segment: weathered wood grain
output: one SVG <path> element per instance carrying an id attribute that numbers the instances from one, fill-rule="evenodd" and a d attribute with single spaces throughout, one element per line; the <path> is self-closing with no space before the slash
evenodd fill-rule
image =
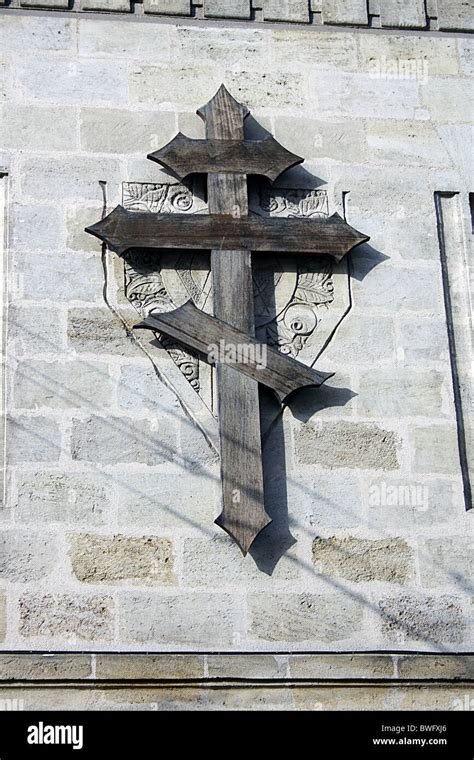
<path id="1" fill-rule="evenodd" d="M 147 329 L 163 333 L 177 340 L 188 348 L 198 352 L 211 363 L 215 363 L 209 355 L 211 346 L 222 348 L 222 354 L 227 347 L 240 347 L 245 356 L 245 361 L 234 361 L 231 366 L 241 373 L 272 389 L 280 402 L 285 402 L 291 394 L 302 387 L 322 385 L 334 373 L 321 373 L 270 347 L 249 336 L 248 332 L 235 329 L 223 321 L 201 311 L 189 300 L 175 311 L 161 313 L 153 313 L 140 323 L 135 325 L 135 329 Z"/>
<path id="2" fill-rule="evenodd" d="M 337 214 L 327 218 L 271 218 L 242 216 L 242 199 L 234 193 L 228 214 L 223 214 L 223 205 L 232 187 L 243 180 L 240 175 L 230 174 L 209 175 L 209 188 L 217 194 L 216 205 L 217 211 L 208 215 L 160 214 L 127 211 L 119 206 L 100 222 L 87 228 L 88 232 L 103 240 L 116 252 L 121 253 L 132 247 L 152 248 L 199 249 L 222 251 L 284 251 L 288 253 L 331 255 L 337 262 L 353 248 L 370 239 L 349 225 Z"/>
<path id="3" fill-rule="evenodd" d="M 180 180 L 193 173 L 234 173 L 246 175 L 251 174 L 265 176 L 273 182 L 286 170 L 302 162 L 302 158 L 290 152 L 282 146 L 271 136 L 263 140 L 222 140 L 218 139 L 196 140 L 179 133 L 166 146 L 148 155 L 149 159 L 155 161 L 170 171 Z"/>

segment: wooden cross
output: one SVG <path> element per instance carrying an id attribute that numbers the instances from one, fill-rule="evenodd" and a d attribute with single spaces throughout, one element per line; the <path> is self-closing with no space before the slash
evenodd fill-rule
<path id="1" fill-rule="evenodd" d="M 215 95 L 198 113 L 206 124 L 206 140 L 191 140 L 180 133 L 166 146 L 148 156 L 182 179 L 194 172 L 207 173 L 209 215 L 159 214 L 129 212 L 119 206 L 103 220 L 86 229 L 120 254 L 131 248 L 211 249 L 214 317 L 203 313 L 190 302 L 172 312 L 152 314 L 138 326 L 164 333 L 206 356 L 210 344 L 259 346 L 255 339 L 254 302 L 251 259 L 252 251 L 331 255 L 337 262 L 355 246 L 370 239 L 349 226 L 336 214 L 327 219 L 279 219 L 248 216 L 247 174 L 258 174 L 274 180 L 284 171 L 304 160 L 284 149 L 273 137 L 263 140 L 244 140 L 244 120 L 250 113 L 222 86 Z M 271 388 L 281 402 L 297 389 L 308 385 L 319 386 L 332 375 L 318 372 L 275 350 L 266 347 L 267 362 L 263 368 L 251 360 L 232 363 L 216 362 L 223 509 L 215 522 L 234 538 L 245 555 L 256 537 L 271 521 L 264 505 L 258 382 Z"/>

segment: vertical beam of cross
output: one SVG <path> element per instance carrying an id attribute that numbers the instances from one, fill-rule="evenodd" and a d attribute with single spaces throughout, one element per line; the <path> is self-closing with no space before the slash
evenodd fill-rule
<path id="1" fill-rule="evenodd" d="M 234 538 L 245 555 L 258 533 L 272 521 L 264 509 L 264 501 L 258 382 L 238 372 L 232 365 L 219 363 L 216 367 L 220 433 L 223 510 L 215 522 Z M 255 334 L 253 282 L 252 277 L 251 252 L 247 250 L 212 250 L 211 258 L 214 316 L 251 336 Z M 206 124 L 206 138 L 220 140 L 244 140 L 244 121 L 250 112 L 232 97 L 222 86 L 212 100 L 197 112 Z M 208 173 L 208 200 L 210 213 L 243 217 L 248 215 L 248 201 L 247 178 L 245 174 L 212 173 Z"/>

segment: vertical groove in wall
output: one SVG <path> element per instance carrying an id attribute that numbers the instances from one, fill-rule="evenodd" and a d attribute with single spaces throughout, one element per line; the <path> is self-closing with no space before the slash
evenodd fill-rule
<path id="1" fill-rule="evenodd" d="M 469 283 L 460 194 L 450 192 L 435 192 L 435 201 L 444 295 L 451 365 L 452 380 L 456 414 L 458 443 L 466 510 L 472 509 L 472 479 L 473 461 L 472 404 L 473 400 L 471 376 L 472 349 L 470 344 L 472 332 L 472 317 L 470 308 Z"/>
<path id="2" fill-rule="evenodd" d="M 6 475 L 6 350 L 6 338 L 8 307 L 8 270 L 7 211 L 8 183 L 8 172 L 0 167 L 0 370 L 1 404 L 0 417 L 1 463 L 1 476 L 0 493 L 2 504 L 5 505 L 7 480 Z"/>

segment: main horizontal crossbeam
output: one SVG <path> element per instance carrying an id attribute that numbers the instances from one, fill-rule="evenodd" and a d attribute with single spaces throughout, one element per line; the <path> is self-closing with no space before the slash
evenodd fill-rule
<path id="1" fill-rule="evenodd" d="M 282 251 L 290 253 L 331 255 L 337 262 L 354 247 L 370 239 L 351 227 L 337 213 L 328 218 L 286 218 L 254 217 L 235 218 L 229 215 L 213 215 L 157 214 L 126 211 L 122 206 L 118 206 L 101 221 L 87 228 L 86 231 L 105 241 L 110 248 L 120 254 L 131 248 L 144 248 L 269 251 Z"/>

